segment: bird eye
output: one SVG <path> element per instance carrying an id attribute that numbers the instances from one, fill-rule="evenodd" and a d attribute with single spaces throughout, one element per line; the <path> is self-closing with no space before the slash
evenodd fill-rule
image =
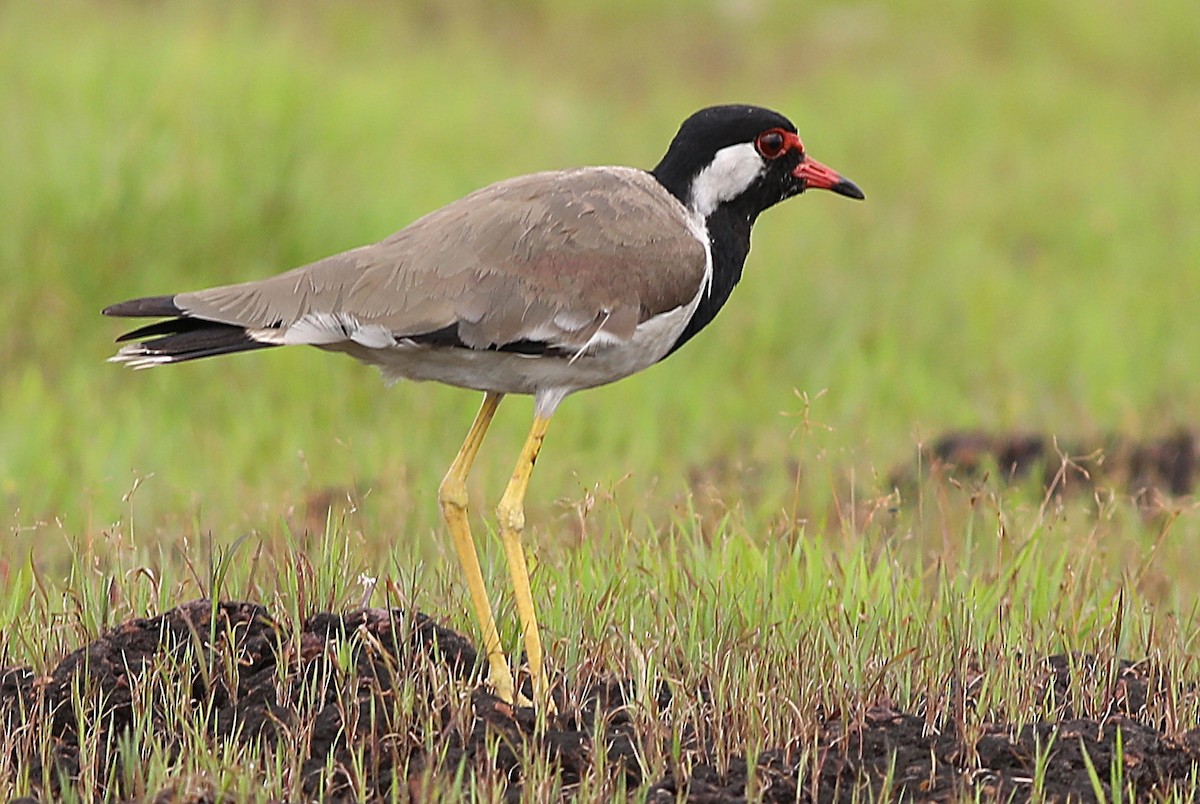
<path id="1" fill-rule="evenodd" d="M 783 131 L 778 129 L 772 129 L 758 135 L 755 141 L 756 148 L 761 155 L 768 159 L 775 159 L 781 156 L 786 150 L 787 140 Z"/>

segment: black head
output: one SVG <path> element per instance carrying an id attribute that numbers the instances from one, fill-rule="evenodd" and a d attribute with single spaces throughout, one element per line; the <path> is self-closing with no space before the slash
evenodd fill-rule
<path id="1" fill-rule="evenodd" d="M 724 105 L 702 109 L 684 121 L 660 163 L 652 172 L 662 185 L 689 207 L 706 218 L 721 204 L 736 203 L 752 218 L 765 209 L 808 188 L 826 189 L 860 200 L 864 195 L 855 184 L 808 157 L 792 123 L 781 114 L 761 107 L 745 105 Z"/>

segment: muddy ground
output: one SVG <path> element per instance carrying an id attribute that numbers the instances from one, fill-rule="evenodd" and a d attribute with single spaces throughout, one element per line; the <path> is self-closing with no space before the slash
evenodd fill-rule
<path id="1" fill-rule="evenodd" d="M 566 792 L 602 756 L 612 775 L 656 801 L 725 802 L 753 798 L 776 802 L 848 800 L 855 792 L 880 792 L 890 771 L 893 794 L 924 800 L 951 800 L 965 794 L 1019 801 L 1030 799 L 1037 747 L 1052 744 L 1044 795 L 1049 799 L 1095 799 L 1083 750 L 1106 784 L 1119 730 L 1123 744 L 1124 777 L 1145 798 L 1188 784 L 1200 757 L 1200 728 L 1170 739 L 1147 718 L 1147 697 L 1161 694 L 1162 686 L 1142 665 L 1123 663 L 1114 677 L 1109 714 L 1101 720 L 1075 718 L 1070 703 L 1070 662 L 1060 656 L 1043 660 L 1037 684 L 1056 688 L 1060 719 L 1021 726 L 992 722 L 964 738 L 952 723 L 927 725 L 925 719 L 882 700 L 853 719 L 838 717 L 792 743 L 811 746 L 806 758 L 784 745 L 760 753 L 750 774 L 744 757 L 720 757 L 685 734 L 678 737 L 696 758 L 689 771 L 646 778 L 636 760 L 650 736 L 637 730 L 627 683 L 598 683 L 564 704 L 539 734 L 532 711 L 511 708 L 484 692 L 473 692 L 464 718 L 433 707 L 425 721 L 437 734 L 413 734 L 413 723 L 389 723 L 389 697 L 406 674 L 423 673 L 433 680 L 415 684 L 418 696 L 452 684 L 478 673 L 476 651 L 469 640 L 420 614 L 382 609 L 312 616 L 296 631 L 280 627 L 260 605 L 242 602 L 210 603 L 202 599 L 152 618 L 131 620 L 65 658 L 48 676 L 36 677 L 25 668 L 0 668 L 0 728 L 16 729 L 33 719 L 51 718 L 54 742 L 50 761 L 70 778 L 79 774 L 81 736 L 76 706 L 90 707 L 85 729 L 105 762 L 117 762 L 116 740 L 132 721 L 134 696 L 145 702 L 146 674 L 156 673 L 197 712 L 210 712 L 206 727 L 213 741 L 228 738 L 286 744 L 301 752 L 305 785 L 312 795 L 348 795 L 351 742 L 364 747 L 365 787 L 377 794 L 415 792 L 434 745 L 448 774 L 460 765 L 505 787 L 510 800 L 521 794 L 520 757 L 534 751 L 547 755 Z M 180 744 L 179 723 L 178 702 L 153 704 L 155 737 L 168 745 Z M 214 801 L 212 789 L 158 790 L 155 801 Z M 336 664 L 352 683 L 306 684 Z M 32 778 L 42 778 L 39 757 L 31 756 Z M 89 695 L 71 694 L 81 679 L 88 681 Z M 657 705 L 672 705 L 664 690 Z"/>

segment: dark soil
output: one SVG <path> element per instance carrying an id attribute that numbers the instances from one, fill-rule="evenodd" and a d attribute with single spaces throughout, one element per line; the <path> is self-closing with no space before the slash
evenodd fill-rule
<path id="1" fill-rule="evenodd" d="M 1164 436 L 1141 440 L 1118 434 L 1089 439 L 1060 439 L 1048 434 L 1017 432 L 954 431 L 945 434 L 921 448 L 917 467 L 901 466 L 891 474 L 892 485 L 902 488 L 911 486 L 919 470 L 932 477 L 963 481 L 994 477 L 1009 483 L 1033 482 L 1051 493 L 1090 492 L 1101 487 L 1127 495 L 1150 507 L 1164 496 L 1173 497 L 1193 493 L 1200 478 L 1200 438 L 1190 430 L 1182 429 Z"/>
<path id="2" fill-rule="evenodd" d="M 460 767 L 519 797 L 521 757 L 536 751 L 548 758 L 566 792 L 601 760 L 613 778 L 657 801 L 725 802 L 751 798 L 769 801 L 837 801 L 868 793 L 924 800 L 956 800 L 963 795 L 1021 801 L 1035 797 L 1031 782 L 1040 747 L 1051 745 L 1044 798 L 1095 800 L 1087 764 L 1089 758 L 1106 790 L 1120 732 L 1124 779 L 1145 799 L 1188 784 L 1200 755 L 1200 728 L 1170 738 L 1147 720 L 1147 700 L 1164 693 L 1166 685 L 1142 664 L 1122 663 L 1115 669 L 1108 714 L 1100 720 L 1077 717 L 1070 700 L 1072 672 L 1089 672 L 1089 657 L 1051 657 L 1042 662 L 1038 683 L 1053 695 L 1059 720 L 1022 725 L 989 722 L 965 735 L 961 726 L 933 723 L 882 700 L 854 717 L 834 716 L 810 734 L 758 754 L 749 769 L 745 756 L 721 757 L 683 734 L 678 737 L 696 759 L 688 770 L 645 779 L 637 759 L 648 741 L 665 739 L 637 732 L 628 682 L 596 683 L 560 708 L 540 732 L 533 711 L 513 708 L 476 690 L 457 715 L 450 710 L 448 690 L 478 675 L 476 651 L 467 639 L 420 614 L 381 609 L 315 615 L 293 631 L 274 622 L 263 607 L 251 603 L 195 601 L 153 618 L 132 620 L 68 656 L 49 675 L 39 678 L 22 668 L 0 668 L 0 728 L 12 730 L 51 719 L 54 742 L 50 760 L 66 778 L 78 777 L 83 736 L 100 756 L 100 764 L 121 762 L 117 740 L 133 721 L 134 706 L 151 709 L 155 738 L 168 747 L 182 745 L 180 699 L 190 701 L 189 717 L 213 739 L 250 740 L 300 753 L 305 790 L 315 798 L 350 798 L 353 746 L 363 750 L 362 785 L 373 795 L 417 793 L 431 767 L 449 777 Z M 398 679 L 414 679 L 418 709 L 424 697 L 424 716 L 396 723 Z M 185 786 L 157 791 L 154 801 L 213 801 L 214 795 Z M 23 757 L 33 780 L 44 778 L 38 756 Z M 661 708 L 673 704 L 664 690 L 656 701 Z"/>

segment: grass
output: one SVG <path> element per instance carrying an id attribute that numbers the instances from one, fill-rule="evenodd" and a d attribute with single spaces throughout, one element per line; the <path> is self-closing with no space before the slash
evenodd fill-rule
<path id="1" fill-rule="evenodd" d="M 1187 499 L 1146 520 L 1121 496 L 1048 502 L 1018 489 L 925 487 L 896 499 L 886 476 L 941 430 L 965 427 L 1032 429 L 1075 438 L 1109 430 L 1149 436 L 1197 421 L 1200 169 L 1194 138 L 1200 126 L 1200 17 L 1188 3 L 1164 3 L 1130 21 L 1127 8 L 1074 1 L 954 8 L 917 0 L 891 5 L 684 4 L 533 3 L 514 6 L 365 4 L 348 13 L 314 4 L 0 5 L 0 220 L 0 490 L 8 531 L 0 565 L 0 662 L 44 669 L 109 626 L 205 594 L 258 600 L 294 623 L 312 610 L 356 605 L 360 573 L 382 578 L 420 609 L 474 634 L 432 499 L 479 399 L 467 392 L 412 383 L 384 391 L 371 371 L 313 350 L 286 350 L 133 375 L 103 362 L 119 329 L 97 311 L 113 301 L 266 275 L 385 235 L 424 212 L 492 180 L 531 170 L 592 163 L 654 164 L 681 118 L 706 103 L 734 100 L 771 104 L 794 117 L 811 152 L 863 186 L 866 204 L 810 195 L 763 216 L 743 283 L 713 327 L 661 367 L 568 401 L 554 420 L 529 499 L 530 542 L 537 545 L 535 593 L 556 666 L 567 673 L 586 665 L 689 689 L 704 679 L 715 685 L 712 706 L 662 716 L 663 735 L 687 721 L 739 753 L 811 731 L 821 712 L 851 712 L 883 694 L 903 705 L 942 700 L 948 680 L 983 659 L 993 667 L 978 716 L 1034 720 L 1042 709 L 1019 681 L 1039 655 L 1071 651 L 1160 660 L 1178 678 L 1195 678 L 1198 514 Z M 471 481 L 477 511 L 490 512 L 528 425 L 529 402 L 512 399 L 503 407 Z M 261 795 L 288 795 L 284 772 L 245 787 L 262 760 L 202 748 L 183 765 Z M 500 549 L 474 521 L 510 645 L 517 645 Z M 153 792 L 176 767 L 162 759 L 133 788 Z M 31 780 L 0 773 L 0 796 L 25 793 Z M 1181 731 L 1198 716 L 1188 699 L 1171 718 Z M 327 528 L 324 499 L 338 501 Z"/>

